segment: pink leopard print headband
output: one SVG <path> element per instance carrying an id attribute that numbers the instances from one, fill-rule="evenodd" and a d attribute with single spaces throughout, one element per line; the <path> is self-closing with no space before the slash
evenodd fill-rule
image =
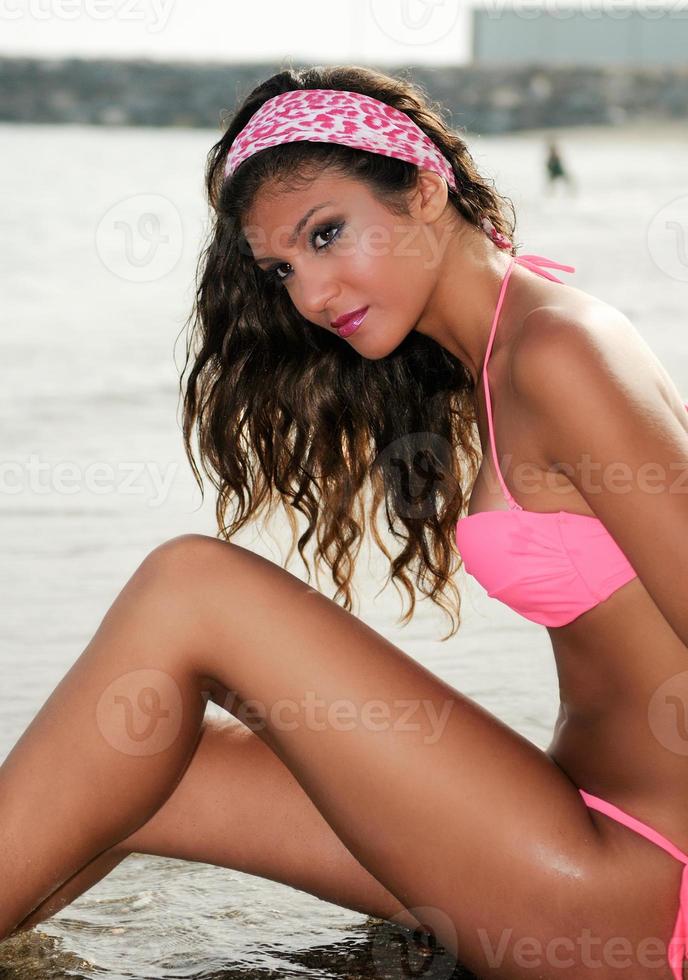
<path id="1" fill-rule="evenodd" d="M 401 159 L 444 176 L 451 189 L 456 190 L 456 182 L 451 166 L 437 147 L 409 116 L 394 107 L 364 94 L 348 91 L 321 89 L 290 90 L 266 101 L 234 140 L 227 155 L 224 173 L 227 178 L 242 162 L 253 154 L 268 147 L 296 141 L 337 143 Z"/>
<path id="2" fill-rule="evenodd" d="M 336 143 L 401 159 L 437 173 L 445 179 L 452 190 L 458 189 L 454 174 L 448 161 L 433 142 L 406 113 L 365 94 L 344 90 L 306 89 L 287 91 L 266 101 L 235 138 L 227 154 L 224 171 L 225 178 L 231 175 L 244 161 L 255 153 L 271 146 L 298 141 Z M 512 248 L 510 240 L 496 230 L 488 217 L 482 219 L 482 228 L 500 249 Z"/>

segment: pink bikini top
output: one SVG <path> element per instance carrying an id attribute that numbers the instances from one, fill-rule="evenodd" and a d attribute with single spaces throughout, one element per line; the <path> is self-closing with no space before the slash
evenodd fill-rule
<path id="1" fill-rule="evenodd" d="M 509 493 L 500 469 L 495 444 L 487 369 L 497 324 L 507 285 L 515 263 L 520 264 L 545 277 L 557 282 L 563 281 L 540 268 L 546 266 L 574 273 L 575 268 L 531 254 L 513 257 L 505 274 L 495 312 L 483 367 L 483 376 L 490 440 L 495 467 L 509 509 L 481 512 L 465 516 L 458 521 L 455 532 L 457 546 L 467 571 L 481 583 L 491 597 L 497 598 L 531 621 L 550 627 L 565 625 L 606 599 L 622 586 L 637 576 L 625 555 L 597 517 L 567 512 L 529 512 L 524 510 Z"/>

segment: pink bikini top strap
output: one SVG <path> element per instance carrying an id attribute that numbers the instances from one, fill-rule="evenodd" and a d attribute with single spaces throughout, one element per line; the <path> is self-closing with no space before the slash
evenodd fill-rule
<path id="1" fill-rule="evenodd" d="M 557 262 L 539 255 L 530 254 L 519 255 L 514 257 L 515 262 L 528 268 L 544 277 L 556 282 L 562 283 L 562 280 L 548 272 L 543 267 L 545 266 L 569 272 L 575 272 L 575 267 Z"/>
<path id="2" fill-rule="evenodd" d="M 580 788 L 579 792 L 588 807 L 595 809 L 625 825 L 663 849 L 684 864 L 688 865 L 688 855 L 682 851 L 667 838 L 649 825 L 627 813 L 617 806 Z"/>
<path id="3" fill-rule="evenodd" d="M 509 279 L 514 266 L 515 258 L 512 257 L 503 279 L 493 319 L 482 372 L 488 422 L 489 435 L 495 468 L 505 496 L 512 508 L 522 509 L 512 497 L 504 481 L 497 456 L 492 418 L 492 414 L 487 367 L 492 348 L 500 313 Z"/>
<path id="4" fill-rule="evenodd" d="M 512 256 L 503 279 L 493 319 L 482 372 L 488 420 L 488 426 L 491 448 L 496 471 L 505 497 L 509 503 L 511 509 L 523 509 L 515 500 L 510 493 L 503 478 L 497 455 L 493 427 L 491 401 L 487 371 L 487 367 L 508 282 L 515 264 L 520 264 L 545 277 L 557 282 L 563 281 L 543 270 L 543 265 L 571 272 L 575 271 L 574 267 L 558 263 L 545 257 L 533 254 Z"/>

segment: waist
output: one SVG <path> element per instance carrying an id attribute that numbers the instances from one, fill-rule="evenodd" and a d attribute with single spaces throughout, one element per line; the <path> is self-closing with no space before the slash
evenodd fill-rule
<path id="1" fill-rule="evenodd" d="M 636 713 L 625 715 L 619 712 L 594 721 L 570 718 L 559 722 L 546 753 L 569 778 L 575 787 L 596 795 L 655 827 L 682 849 L 688 852 L 688 755 L 666 750 L 648 731 L 646 722 Z M 688 739 L 684 743 L 684 751 L 688 750 Z"/>
<path id="2" fill-rule="evenodd" d="M 635 576 L 605 599 L 565 625 L 547 628 L 556 658 L 568 654 L 584 657 L 586 650 L 597 650 L 600 656 L 627 662 L 629 651 L 642 657 L 649 664 L 652 658 L 649 651 L 659 647 L 666 656 L 688 656 L 688 649 L 668 623 L 639 578 Z M 590 666 L 590 659 L 588 654 L 588 670 Z M 688 659 L 685 664 L 688 670 Z"/>
<path id="3" fill-rule="evenodd" d="M 559 679 L 560 709 L 550 745 L 546 752 L 578 787 L 622 805 L 645 800 L 655 799 L 657 807 L 666 806 L 667 794 L 681 800 L 684 816 L 688 790 L 688 650 L 666 621 L 638 579 L 624 596 L 621 592 L 568 625 L 549 630 Z"/>

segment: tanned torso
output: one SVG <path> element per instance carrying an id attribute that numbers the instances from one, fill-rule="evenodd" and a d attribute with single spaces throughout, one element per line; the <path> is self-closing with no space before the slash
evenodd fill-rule
<path id="1" fill-rule="evenodd" d="M 668 677 L 688 669 L 688 650 L 665 619 L 637 577 L 595 607 L 563 627 L 548 628 L 558 671 L 560 708 L 548 754 L 576 785 L 631 812 L 641 811 L 655 826 L 659 825 L 679 847 L 688 850 L 688 718 L 676 717 L 676 731 L 684 731 L 685 752 L 667 751 L 653 734 L 648 719 L 651 696 Z M 547 422 L 531 418 L 510 382 L 510 365 L 527 312 L 546 306 L 566 307 L 593 331 L 612 318 L 624 320 L 618 310 L 580 290 L 538 279 L 515 268 L 508 288 L 488 367 L 494 434 L 504 478 L 511 495 L 526 511 L 549 512 L 563 511 L 596 516 L 581 493 L 565 475 L 549 465 L 542 451 L 541 427 Z M 493 465 L 482 376 L 475 392 L 483 460 L 471 494 L 468 513 L 509 509 Z M 622 356 L 638 358 L 637 376 L 655 385 L 688 435 L 688 415 L 678 390 L 662 365 L 629 323 L 627 328 L 634 336 Z M 512 474 L 528 462 L 536 478 L 529 478 L 527 491 L 520 490 Z"/>

